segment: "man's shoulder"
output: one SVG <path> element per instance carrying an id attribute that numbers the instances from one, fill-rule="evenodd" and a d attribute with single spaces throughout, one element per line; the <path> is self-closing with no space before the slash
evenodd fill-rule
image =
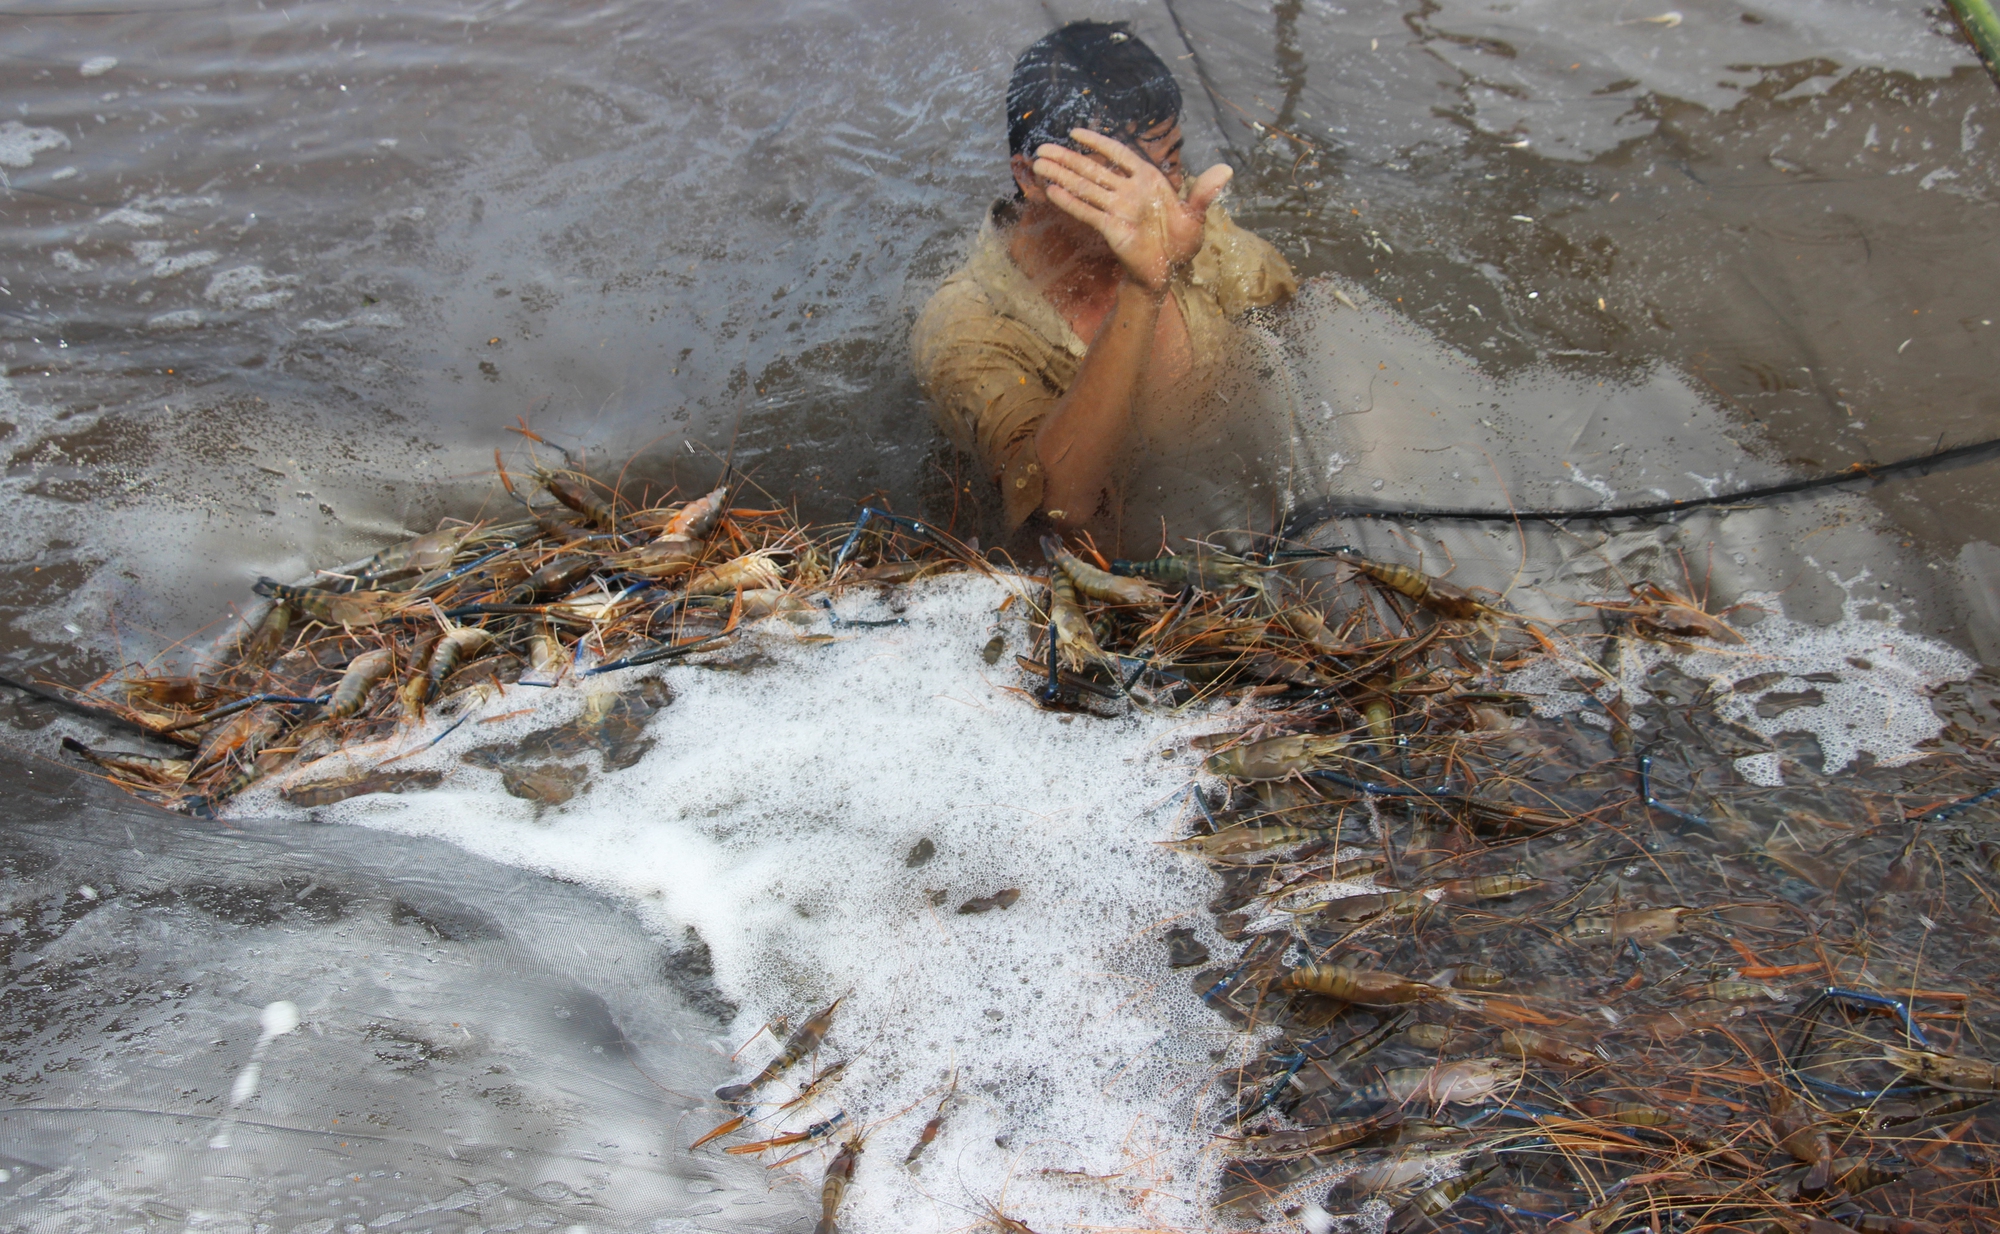
<path id="1" fill-rule="evenodd" d="M 1019 272 L 1008 252 L 1005 233 L 990 218 L 982 227 L 965 262 L 937 287 L 919 315 L 912 332 L 912 350 L 920 372 L 931 370 L 953 353 L 997 346 L 1025 361 L 1044 359 L 1047 352 L 1064 349 L 1066 331 L 1059 316 Z"/>
<path id="2" fill-rule="evenodd" d="M 1297 279 L 1286 258 L 1270 242 L 1238 224 L 1220 203 L 1211 205 L 1205 217 L 1203 247 L 1191 264 L 1191 281 L 1212 291 L 1231 317 L 1252 307 L 1272 304 L 1296 294 Z"/>
<path id="3" fill-rule="evenodd" d="M 932 294 L 917 317 L 911 336 L 912 350 L 920 367 L 929 367 L 939 353 L 998 328 L 1005 316 L 969 262 L 949 276 Z"/>

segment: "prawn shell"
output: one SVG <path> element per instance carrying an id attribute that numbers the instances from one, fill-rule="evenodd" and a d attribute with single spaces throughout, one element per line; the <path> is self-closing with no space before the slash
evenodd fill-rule
<path id="1" fill-rule="evenodd" d="M 428 571 L 450 564 L 458 549 L 474 530 L 471 526 L 439 529 L 383 550 L 367 560 L 357 572 L 364 576 L 386 574 L 405 569 Z"/>
<path id="2" fill-rule="evenodd" d="M 1284 779 L 1311 769 L 1319 758 L 1343 747 L 1347 743 L 1342 739 L 1302 735 L 1266 738 L 1209 756 L 1203 765 L 1210 774 L 1249 781 L 1268 781 Z"/>
<path id="3" fill-rule="evenodd" d="M 1375 561 L 1357 556 L 1344 554 L 1340 558 L 1366 576 L 1444 617 L 1459 620 L 1476 620 L 1490 610 L 1464 590 L 1406 566 Z"/>
<path id="4" fill-rule="evenodd" d="M 333 692 L 323 714 L 328 719 L 345 719 L 357 713 L 364 704 L 369 693 L 388 673 L 393 665 L 394 653 L 391 649 L 383 648 L 364 653 L 351 661 Z"/>
<path id="5" fill-rule="evenodd" d="M 1374 970 L 1365 970 L 1338 964 L 1322 964 L 1297 969 L 1283 977 L 1283 987 L 1313 993 L 1362 1006 L 1391 1007 L 1442 997 L 1445 992 L 1437 987 L 1395 974 Z"/>
<path id="6" fill-rule="evenodd" d="M 633 552 L 620 555 L 612 559 L 621 568 L 655 579 L 671 578 L 693 571 L 706 549 L 706 543 L 700 540 L 662 539 L 648 544 Z"/>
<path id="7" fill-rule="evenodd" d="M 1258 827 L 1245 824 L 1237 824 L 1213 833 L 1167 842 L 1167 846 L 1182 851 L 1195 852 L 1212 859 L 1223 860 L 1267 852 L 1273 849 L 1296 846 L 1317 838 L 1320 833 L 1306 829 L 1282 825 Z"/>
<path id="8" fill-rule="evenodd" d="M 281 599 L 270 607 L 243 643 L 240 660 L 242 666 L 260 668 L 268 664 L 277 654 L 295 611 L 293 605 Z"/>
<path id="9" fill-rule="evenodd" d="M 98 751 L 70 737 L 64 737 L 61 743 L 63 748 L 115 775 L 145 783 L 165 787 L 177 786 L 185 780 L 192 765 L 191 760 Z"/>
<path id="10" fill-rule="evenodd" d="M 1089 564 L 1062 548 L 1056 537 L 1044 536 L 1042 542 L 1044 552 L 1052 566 L 1067 575 L 1078 592 L 1093 599 L 1117 604 L 1146 605 L 1162 603 L 1164 597 L 1157 589 L 1135 578 L 1117 576 Z"/>
<path id="11" fill-rule="evenodd" d="M 248 761 L 284 729 L 285 715 L 277 706 L 266 703 L 251 708 L 233 717 L 204 736 L 192 760 L 190 776 L 199 775 L 233 756 Z"/>
<path id="12" fill-rule="evenodd" d="M 1345 650 L 1344 646 L 1333 634 L 1317 611 L 1307 605 L 1296 605 L 1280 610 L 1277 615 L 1279 622 L 1293 634 L 1320 652 L 1331 654 Z"/>
<path id="13" fill-rule="evenodd" d="M 1704 639 L 1725 644 L 1743 644 L 1743 637 L 1722 621 L 1689 606 L 1659 606 L 1655 611 L 1634 613 L 1632 625 L 1641 632 L 1668 639 Z"/>
<path id="14" fill-rule="evenodd" d="M 593 558 L 578 556 L 556 557 L 506 592 L 507 603 L 527 603 L 540 596 L 564 593 L 596 569 L 597 563 Z"/>
<path id="15" fill-rule="evenodd" d="M 740 590 L 746 591 L 779 588 L 783 582 L 782 572 L 767 552 L 753 552 L 733 559 L 701 572 L 688 583 L 685 595 L 692 596 L 728 594 Z"/>
<path id="16" fill-rule="evenodd" d="M 465 657 L 480 650 L 492 641 L 492 633 L 480 627 L 462 627 L 451 631 L 440 640 L 427 668 L 426 678 L 432 691 L 456 670 Z"/>
<path id="17" fill-rule="evenodd" d="M 1587 1067 L 1599 1064 L 1602 1060 L 1582 1047 L 1546 1033 L 1524 1028 L 1509 1028 L 1502 1031 L 1499 1039 L 1501 1048 L 1511 1054 L 1526 1058 L 1531 1058 L 1565 1067 Z"/>
<path id="18" fill-rule="evenodd" d="M 724 511 L 728 491 L 726 486 L 721 486 L 683 506 L 668 523 L 662 540 L 678 539 L 696 541 L 705 540 L 719 522 Z"/>
<path id="19" fill-rule="evenodd" d="M 581 484 L 559 475 L 549 475 L 543 479 L 543 487 L 563 505 L 584 516 L 600 528 L 608 530 L 614 526 L 614 515 L 610 506 Z"/>
<path id="20" fill-rule="evenodd" d="M 1892 1065 L 1934 1087 L 1956 1092 L 1988 1094 L 2000 1094 L 2000 1065 L 1987 1060 L 1908 1048 L 1884 1044 L 1884 1058 Z"/>
<path id="21" fill-rule="evenodd" d="M 1099 644 L 1077 601 L 1075 585 L 1065 571 L 1052 567 L 1050 574 L 1051 607 L 1050 620 L 1053 633 L 1064 661 L 1071 669 L 1079 669 L 1089 663 L 1104 663 L 1110 660 Z"/>

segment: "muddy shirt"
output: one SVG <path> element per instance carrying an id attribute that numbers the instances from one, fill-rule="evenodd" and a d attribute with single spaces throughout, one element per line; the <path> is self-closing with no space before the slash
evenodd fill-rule
<path id="1" fill-rule="evenodd" d="M 999 485 L 1009 528 L 1017 527 L 1041 506 L 1043 478 L 1031 444 L 1044 418 L 1073 382 L 1089 346 L 1010 259 L 1006 233 L 997 221 L 1009 204 L 1002 202 L 983 225 L 970 260 L 940 286 L 917 321 L 911 341 L 915 371 L 941 427 L 960 448 L 975 456 Z M 1269 243 L 1237 226 L 1220 206 L 1210 206 L 1201 250 L 1174 278 L 1171 290 L 1187 328 L 1193 365 L 1190 384 L 1211 384 L 1232 332 L 1231 317 L 1293 295 L 1298 283 L 1285 258 Z"/>

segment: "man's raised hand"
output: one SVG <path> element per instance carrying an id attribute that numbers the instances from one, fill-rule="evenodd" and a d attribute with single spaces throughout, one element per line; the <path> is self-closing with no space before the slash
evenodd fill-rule
<path id="1" fill-rule="evenodd" d="M 1201 246 L 1206 211 L 1234 174 L 1226 164 L 1211 167 L 1195 180 L 1184 202 L 1163 173 L 1135 151 L 1108 136 L 1078 128 L 1070 135 L 1098 157 L 1052 144 L 1040 146 L 1031 169 L 1048 185 L 1049 200 L 1065 213 L 1099 231 L 1132 279 L 1157 295 L 1165 292 L 1174 269 L 1192 259 Z"/>

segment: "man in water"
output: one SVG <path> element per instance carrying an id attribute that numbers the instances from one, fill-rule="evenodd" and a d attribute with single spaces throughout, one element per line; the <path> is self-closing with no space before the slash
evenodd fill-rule
<path id="1" fill-rule="evenodd" d="M 1017 195 L 994 205 L 970 260 L 938 289 L 917 322 L 912 341 L 916 371 L 944 430 L 997 480 L 1009 531 L 1039 514 L 1058 527 L 1089 527 L 1117 541 L 1123 528 L 1163 487 L 1146 466 L 1173 456 L 1182 476 L 1208 471 L 1197 441 L 1227 441 L 1234 430 L 1217 386 L 1239 314 L 1292 296 L 1298 284 L 1287 262 L 1270 244 L 1235 225 L 1216 201 L 1233 172 L 1217 164 L 1189 182 L 1182 165 L 1181 93 L 1167 65 L 1124 25 L 1079 20 L 1033 43 L 1017 60 L 1007 95 L 1010 162 Z"/>

